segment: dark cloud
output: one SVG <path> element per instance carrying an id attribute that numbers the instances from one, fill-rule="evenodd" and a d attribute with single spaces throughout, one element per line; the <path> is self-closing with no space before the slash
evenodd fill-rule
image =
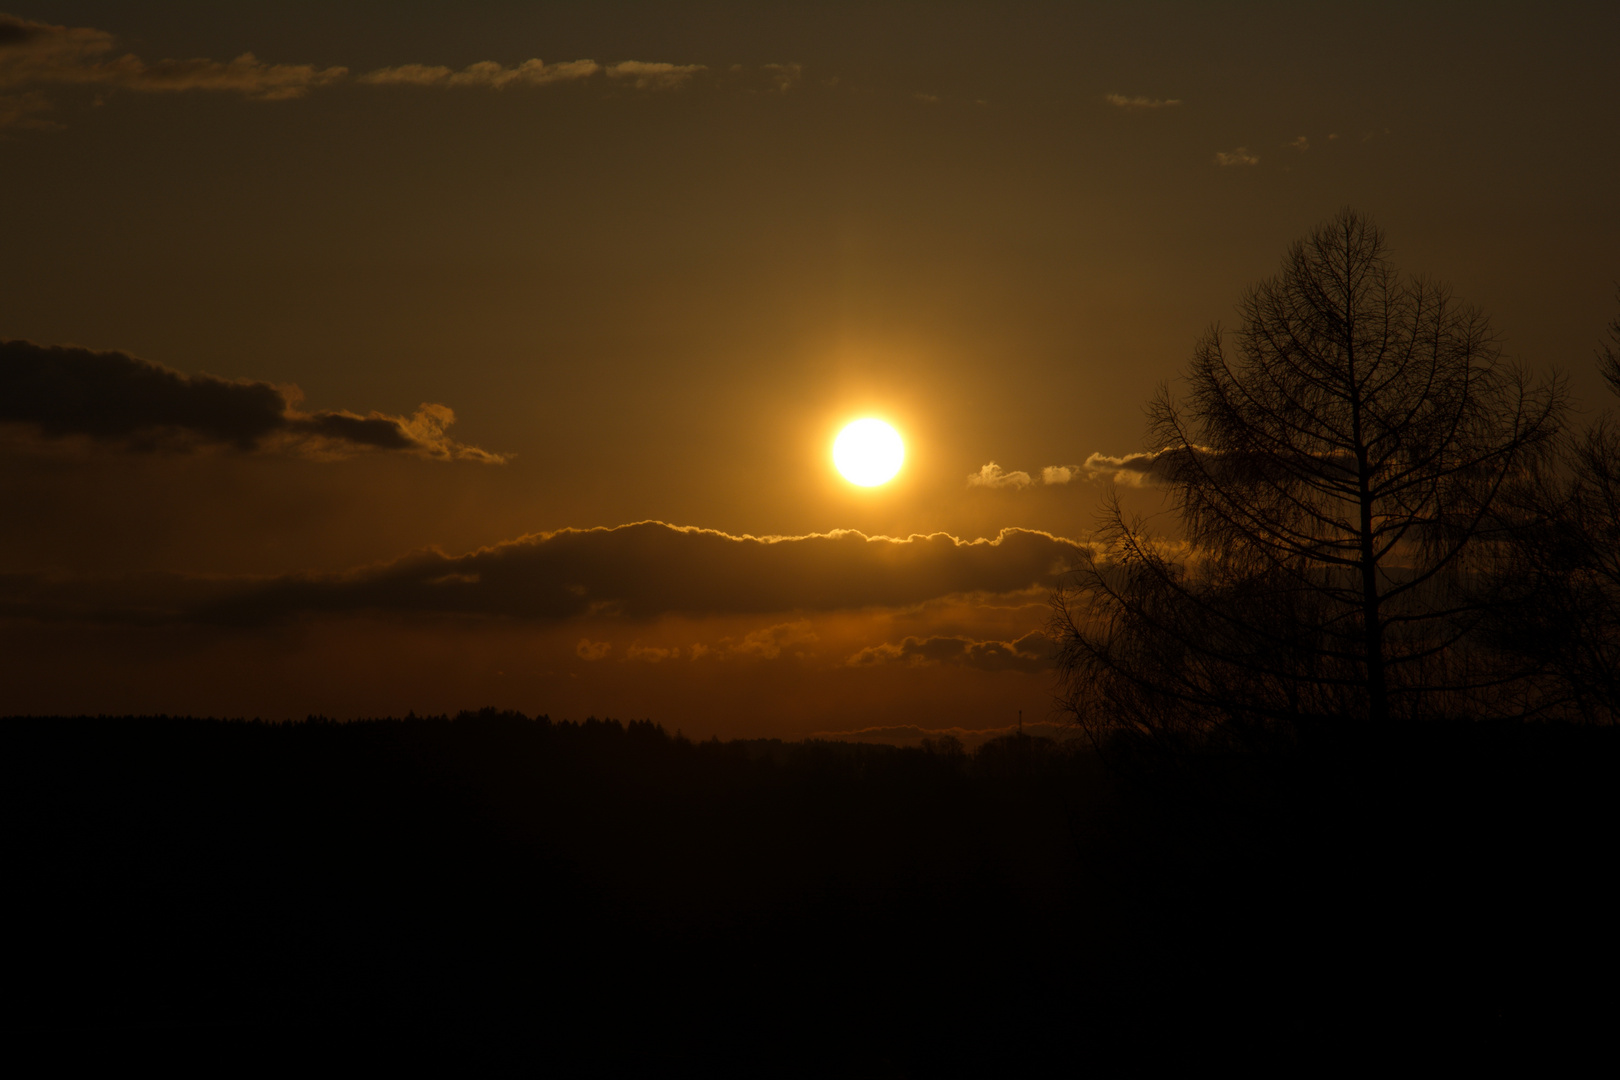
<path id="1" fill-rule="evenodd" d="M 1172 455 L 1168 452 L 1143 452 L 1121 456 L 1116 456 L 1094 453 L 1089 456 L 1082 467 L 1091 478 L 1110 477 L 1117 482 L 1141 486 L 1153 482 L 1161 482 L 1166 479 Z"/>
<path id="2" fill-rule="evenodd" d="M 571 529 L 523 538 L 456 558 L 430 552 L 384 566 L 340 575 L 272 579 L 208 610 L 208 618 L 255 623 L 307 612 L 401 611 L 496 615 L 529 619 L 559 619 L 593 614 L 643 618 L 667 614 L 745 614 L 908 606 L 941 596 L 966 593 L 1005 593 L 1052 583 L 1080 556 L 1076 543 L 1041 532 L 1009 528 L 993 540 L 964 541 L 942 533 L 898 539 L 844 531 L 795 537 L 758 538 L 645 521 L 613 528 Z"/>
<path id="3" fill-rule="evenodd" d="M 885 643 L 863 649 L 850 657 L 847 662 L 851 666 L 903 663 L 920 666 L 948 663 L 984 670 L 1008 670 L 1037 671 L 1053 668 L 1057 652 L 1055 643 L 1042 631 L 1033 631 L 1012 641 L 978 641 L 962 636 L 908 637 L 897 643 Z"/>
<path id="4" fill-rule="evenodd" d="M 42 346 L 21 340 L 0 342 L 0 423 L 27 425 L 48 439 L 78 436 L 138 449 L 226 446 L 245 451 L 290 447 L 306 453 L 341 453 L 358 449 L 404 451 L 442 460 L 466 459 L 498 464 L 500 456 L 450 440 L 443 431 L 455 418 L 446 406 L 426 404 L 411 418 L 333 411 L 304 414 L 293 408 L 299 391 L 262 382 L 226 380 L 206 375 L 188 375 L 117 352 L 98 352 L 70 346 Z"/>
<path id="5" fill-rule="evenodd" d="M 1291 460 L 1272 452 L 1250 454 L 1203 447 L 1184 447 L 1116 456 L 1093 453 L 1080 468 L 1092 479 L 1107 477 L 1117 482 L 1139 486 L 1175 483 L 1178 476 L 1207 474 L 1214 477 L 1252 478 L 1289 471 L 1314 476 L 1325 468 L 1339 468 L 1348 476 L 1354 476 L 1354 458 L 1340 453 L 1307 455 Z"/>

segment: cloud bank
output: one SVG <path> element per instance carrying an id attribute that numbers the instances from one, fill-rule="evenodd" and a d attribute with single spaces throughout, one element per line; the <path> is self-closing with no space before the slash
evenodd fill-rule
<path id="1" fill-rule="evenodd" d="M 1003 594 L 1052 583 L 1080 558 L 1080 544 L 1042 532 L 1008 528 L 993 540 L 962 540 L 942 533 L 901 539 L 844 531 L 793 537 L 752 537 L 649 521 L 611 528 L 569 529 L 526 537 L 457 557 L 430 551 L 383 566 L 337 575 L 284 577 L 252 585 L 207 607 L 200 615 L 211 620 L 252 623 L 318 613 L 401 612 L 499 616 L 539 621 L 599 615 L 641 619 L 665 615 L 753 614 L 905 607 L 946 595 L 977 593 Z M 776 655 L 809 629 L 797 623 L 782 623 L 756 638 L 730 644 L 732 652 Z"/>
<path id="2" fill-rule="evenodd" d="M 188 375 L 118 352 L 99 352 L 71 346 L 42 346 L 24 340 L 0 341 L 0 424 L 23 425 L 47 440 L 78 436 L 135 450 L 192 450 L 223 446 L 241 451 L 288 450 L 325 456 L 360 450 L 401 451 L 439 460 L 503 461 L 502 456 L 451 440 L 445 433 L 455 414 L 446 406 L 426 403 L 409 419 L 375 412 L 365 415 L 340 410 L 303 413 L 294 408 L 302 393 L 261 381 L 228 380 L 206 375 Z"/>

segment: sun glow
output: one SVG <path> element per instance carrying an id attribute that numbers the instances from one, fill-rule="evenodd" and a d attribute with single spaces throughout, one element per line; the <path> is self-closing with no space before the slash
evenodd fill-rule
<path id="1" fill-rule="evenodd" d="M 877 419 L 868 418 L 852 422 L 843 429 L 834 443 L 833 458 L 836 468 L 849 482 L 866 487 L 877 486 L 890 480 L 899 470 L 904 459 L 904 446 L 898 433 L 889 425 Z"/>

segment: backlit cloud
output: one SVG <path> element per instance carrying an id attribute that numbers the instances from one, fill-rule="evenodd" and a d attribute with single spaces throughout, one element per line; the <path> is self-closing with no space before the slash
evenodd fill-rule
<path id="1" fill-rule="evenodd" d="M 1214 157 L 1215 163 L 1220 166 L 1253 166 L 1259 163 L 1259 157 L 1251 153 L 1245 147 L 1239 147 L 1229 152 L 1217 152 Z"/>
<path id="2" fill-rule="evenodd" d="M 1078 475 L 1079 470 L 1075 467 L 1065 466 L 1047 466 L 1042 469 L 1041 479 L 1043 484 L 1050 485 L 1063 485 L 1068 483 Z"/>
<path id="3" fill-rule="evenodd" d="M 221 445 L 243 451 L 284 449 L 323 457 L 361 450 L 402 451 L 440 460 L 460 459 L 499 464 L 502 456 L 457 442 L 444 434 L 455 414 L 444 405 L 424 404 L 411 418 L 337 410 L 305 413 L 295 409 L 302 393 L 295 387 L 280 387 L 264 382 L 189 375 L 118 352 L 100 352 L 69 346 L 43 346 L 19 340 L 0 342 L 0 424 L 17 424 L 48 440 L 76 436 L 135 450 L 192 450 Z"/>
<path id="4" fill-rule="evenodd" d="M 1050 585 L 1081 557 L 1080 544 L 1042 532 L 1007 528 L 995 540 L 963 540 L 941 533 L 896 539 L 845 531 L 790 537 L 752 537 L 650 521 L 611 528 L 569 529 L 526 537 L 457 557 L 428 551 L 382 566 L 342 574 L 293 576 L 246 584 L 207 608 L 208 619 L 255 623 L 304 613 L 386 611 L 498 616 L 550 620 L 584 616 L 646 618 L 667 614 L 746 614 L 904 607 L 947 595 L 978 593 L 1003 594 Z M 795 643 L 792 635 L 809 629 L 789 622 L 725 647 L 733 651 L 769 654 Z"/>
<path id="5" fill-rule="evenodd" d="M 1030 475 L 1023 471 L 1006 471 L 994 461 L 990 461 L 976 472 L 968 475 L 967 484 L 971 487 L 1004 488 L 1010 487 L 1016 489 L 1026 487 L 1033 482 Z"/>
<path id="6" fill-rule="evenodd" d="M 1104 95 L 1104 100 L 1111 105 L 1121 108 L 1132 110 L 1155 109 L 1179 106 L 1182 102 L 1178 99 L 1158 99 L 1140 95 L 1130 96 L 1117 93 L 1109 93 Z"/>
<path id="7" fill-rule="evenodd" d="M 1017 670 L 1032 671 L 1050 669 L 1055 665 L 1057 650 L 1054 642 L 1042 631 L 1033 631 L 1013 641 L 978 641 L 963 636 L 907 637 L 900 642 L 884 643 L 865 648 L 849 657 L 846 664 L 856 667 L 896 663 L 925 666 L 947 663 L 985 670 Z"/>
<path id="8" fill-rule="evenodd" d="M 1092 453 L 1082 467 L 1089 478 L 1109 478 L 1116 482 L 1139 486 L 1165 479 L 1170 461 L 1165 452 L 1144 452 L 1120 456 Z"/>
<path id="9" fill-rule="evenodd" d="M 611 78 L 626 80 L 639 89 L 674 89 L 683 85 L 699 72 L 705 70 L 704 65 L 680 65 L 664 62 L 623 61 L 606 67 L 606 74 Z"/>

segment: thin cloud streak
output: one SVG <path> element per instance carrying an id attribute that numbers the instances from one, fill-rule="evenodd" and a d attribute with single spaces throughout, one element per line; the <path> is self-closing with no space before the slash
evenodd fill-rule
<path id="1" fill-rule="evenodd" d="M 1116 93 L 1107 93 L 1103 98 L 1107 103 L 1116 107 L 1131 110 L 1152 110 L 1179 106 L 1183 103 L 1178 99 L 1157 99 L 1144 96 L 1129 96 Z"/>
<path id="2" fill-rule="evenodd" d="M 358 77 L 359 82 L 372 85 L 393 85 L 471 87 L 501 89 L 516 86 L 535 86 L 585 79 L 603 70 L 601 65 L 592 60 L 584 59 L 547 65 L 541 59 L 531 59 L 512 67 L 506 67 L 496 62 L 486 61 L 473 64 L 458 72 L 448 67 L 414 64 L 378 69 Z"/>

